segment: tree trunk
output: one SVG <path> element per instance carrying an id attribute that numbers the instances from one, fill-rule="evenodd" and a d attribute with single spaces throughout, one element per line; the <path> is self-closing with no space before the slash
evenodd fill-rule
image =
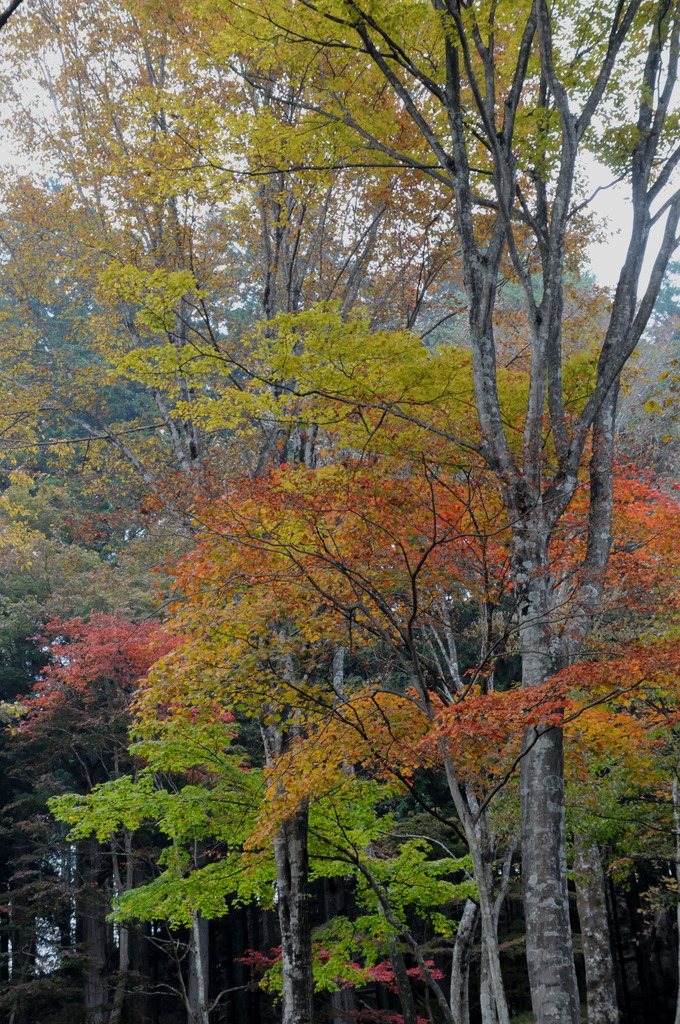
<path id="1" fill-rule="evenodd" d="M 321 901 L 323 920 L 328 922 L 339 915 L 345 916 L 352 910 L 348 905 L 353 899 L 353 889 L 348 879 L 341 878 L 320 878 L 316 884 Z M 329 993 L 331 1010 L 330 1019 L 330 1024 L 344 1024 L 357 1015 L 355 992 L 354 987 L 347 987 L 336 991 Z M 334 671 L 338 664 L 338 651 L 340 651 L 340 659 L 344 658 L 344 648 L 338 648 L 334 657 Z M 342 687 L 342 675 L 339 680 Z M 336 681 L 334 677 L 334 689 Z"/>
<path id="2" fill-rule="evenodd" d="M 108 1024 L 120 1024 L 122 1017 L 127 985 L 128 973 L 130 965 L 130 933 L 129 926 L 123 923 L 119 927 L 119 972 L 117 977 L 112 1008 Z"/>
<path id="3" fill-rule="evenodd" d="M 311 932 L 309 919 L 308 866 L 307 838 L 308 822 L 307 808 L 303 807 L 293 816 L 284 821 L 274 843 L 277 880 L 277 905 L 281 935 L 283 990 L 282 1024 L 313 1024 L 313 982 Z"/>
<path id="4" fill-rule="evenodd" d="M 678 957 L 678 973 L 679 981 L 674 1024 L 680 1024 L 680 784 L 677 775 L 673 779 L 672 793 L 674 814 L 675 834 L 675 869 L 676 879 L 678 886 L 678 901 L 676 909 L 676 917 L 678 929 L 678 940 L 679 944 Z"/>
<path id="5" fill-rule="evenodd" d="M 199 912 L 193 911 L 192 918 L 191 936 L 189 956 L 188 1004 L 187 1011 L 188 1024 L 209 1024 L 208 998 L 209 994 L 209 945 L 208 922 Z"/>
<path id="6" fill-rule="evenodd" d="M 497 1017 L 495 1007 L 495 1001 L 493 995 L 489 965 L 489 959 L 486 941 L 482 940 L 480 967 L 480 1002 L 481 1018 L 482 1024 L 497 1024 Z"/>
<path id="7" fill-rule="evenodd" d="M 562 731 L 551 728 L 537 740 L 522 761 L 520 782 L 522 806 L 522 877 L 527 934 L 527 957 L 535 1024 L 579 1024 L 579 1003 L 570 926 L 565 841 Z"/>
<path id="8" fill-rule="evenodd" d="M 479 920 L 479 906 L 471 900 L 467 900 L 459 924 L 453 949 L 450 992 L 450 1005 L 455 1024 L 470 1024 L 469 1007 L 469 975 L 473 944 Z"/>
<path id="9" fill-rule="evenodd" d="M 500 912 L 506 897 L 510 874 L 516 843 L 512 842 L 508 848 L 493 902 L 493 934 L 490 938 L 483 933 L 481 947 L 480 972 L 480 1004 L 482 1024 L 498 1024 L 500 1016 L 494 995 L 494 989 L 492 967 L 494 960 L 500 963 L 500 953 L 498 945 L 498 931 Z M 493 878 L 496 873 L 493 869 L 495 855 L 486 817 L 484 815 L 480 822 L 480 831 L 485 837 L 484 841 L 488 850 L 487 859 L 489 867 L 489 888 L 493 889 Z"/>
<path id="10" fill-rule="evenodd" d="M 303 800 L 297 812 L 283 821 L 273 844 L 276 869 L 277 907 L 281 940 L 282 970 L 282 1024 L 313 1024 L 313 979 L 311 929 L 309 918 L 308 817 L 307 803 Z M 287 732 L 282 730 L 278 724 L 261 722 L 260 726 L 267 760 L 270 765 L 281 755 L 289 739 L 298 730 L 298 723 L 291 719 Z M 291 679 L 295 676 L 293 665 L 284 660 L 284 670 Z"/>
<path id="11" fill-rule="evenodd" d="M 497 939 L 497 932 L 490 866 L 490 859 L 484 818 L 475 821 L 476 815 L 470 804 L 470 795 L 464 796 L 457 778 L 454 761 L 443 743 L 440 747 L 442 752 L 448 787 L 465 832 L 473 868 L 473 875 L 477 884 L 482 936 L 487 943 L 489 971 L 498 1017 L 499 1024 L 510 1024 L 509 1014 L 502 975 Z"/>
<path id="12" fill-rule="evenodd" d="M 97 840 L 93 837 L 80 841 L 79 850 L 81 890 L 78 899 L 78 912 L 80 923 L 80 934 L 86 962 L 83 984 L 83 1006 L 85 1013 L 86 1024 L 106 1024 L 108 1003 L 108 984 L 105 974 L 107 955 L 107 930 L 106 915 L 109 909 L 107 900 L 102 896 L 101 881 L 104 870 L 102 851 Z"/>
<path id="13" fill-rule="evenodd" d="M 417 1024 L 417 1015 L 414 997 L 402 952 L 397 939 L 392 937 L 389 946 L 389 953 L 402 1010 L 403 1024 Z"/>
<path id="14" fill-rule="evenodd" d="M 617 1004 L 613 959 L 606 902 L 605 883 L 599 847 L 596 843 L 590 843 L 580 831 L 575 836 L 574 875 L 586 973 L 588 1024 L 618 1024 L 620 1017 Z"/>
<path id="15" fill-rule="evenodd" d="M 130 927 L 125 921 L 119 924 L 119 954 L 118 975 L 116 980 L 112 1011 L 109 1020 L 109 1024 L 120 1024 L 122 1016 L 128 982 L 128 973 L 130 969 Z M 112 839 L 111 846 L 111 852 L 114 881 L 118 895 L 131 890 L 134 883 L 134 871 L 132 853 L 132 834 L 131 830 L 125 830 L 124 839 L 125 865 L 125 880 L 123 880 L 116 842 Z"/>
<path id="16" fill-rule="evenodd" d="M 540 725 L 527 729 L 520 769 L 520 786 L 522 849 L 522 879 L 526 926 L 526 949 L 533 1010 L 536 1024 L 578 1024 L 580 1015 L 578 988 L 573 955 L 567 877 L 563 742 L 562 730 Z M 530 523 L 523 524 L 515 533 L 513 557 L 521 589 L 520 638 L 522 657 L 522 684 L 525 689 L 541 686 L 555 672 L 558 650 L 553 647 L 549 619 L 552 594 L 549 581 L 548 531 L 539 513 Z"/>
<path id="17" fill-rule="evenodd" d="M 353 989 L 349 988 L 345 988 L 334 992 L 330 993 L 331 1013 L 331 1024 L 347 1024 L 347 1020 L 355 1020 L 357 1016 L 356 1002 Z"/>

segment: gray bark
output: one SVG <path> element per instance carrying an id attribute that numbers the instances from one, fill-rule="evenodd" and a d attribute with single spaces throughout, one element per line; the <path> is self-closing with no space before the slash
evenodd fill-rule
<path id="1" fill-rule="evenodd" d="M 497 1024 L 499 1017 L 494 991 L 494 984 L 492 966 L 495 960 L 500 961 L 500 951 L 498 945 L 498 929 L 501 909 L 506 897 L 512 863 L 516 844 L 512 842 L 508 849 L 494 896 L 492 908 L 494 934 L 490 937 L 482 935 L 480 967 L 480 1005 L 483 1024 Z M 487 850 L 487 862 L 489 866 L 489 885 L 492 890 L 491 870 L 495 857 L 495 851 L 490 832 L 486 829 L 485 845 Z M 486 827 L 486 816 L 482 820 L 482 824 Z"/>
<path id="2" fill-rule="evenodd" d="M 187 1024 L 209 1024 L 208 984 L 209 980 L 209 946 L 208 921 L 197 911 L 193 911 L 189 952 L 189 974 L 187 990 Z"/>
<path id="3" fill-rule="evenodd" d="M 605 881 L 600 850 L 597 844 L 588 840 L 582 832 L 576 832 L 574 839 L 574 877 L 586 972 L 586 985 L 588 1024 L 619 1024 L 620 1017 L 617 1004 L 614 968 L 606 899 Z"/>
<path id="4" fill-rule="evenodd" d="M 113 1003 L 109 1020 L 109 1024 L 120 1024 L 122 1017 L 130 966 L 130 928 L 126 922 L 120 922 L 119 927 L 119 954 L 118 975 L 116 980 Z M 124 880 L 120 868 L 119 855 L 115 841 L 111 841 L 111 848 L 114 882 L 116 888 L 117 896 L 132 889 L 134 882 L 134 868 L 132 856 L 132 834 L 131 830 L 126 830 L 124 836 L 124 850 L 126 859 Z"/>
<path id="5" fill-rule="evenodd" d="M 302 800 L 295 814 L 283 821 L 273 844 L 276 874 L 277 909 L 281 939 L 282 967 L 282 1024 L 312 1024 L 314 984 L 313 977 L 311 929 L 309 915 L 308 810 L 307 802 Z M 290 713 L 286 729 L 271 721 L 262 720 L 260 726 L 267 762 L 270 766 L 284 752 L 291 737 L 300 734 L 301 724 L 297 713 Z M 291 657 L 283 656 L 283 671 L 291 681 L 296 676 Z M 341 661 L 337 670 L 340 674 L 343 666 Z"/>
<path id="6" fill-rule="evenodd" d="M 483 940 L 481 949 L 480 972 L 480 1005 L 482 1024 L 496 1024 L 497 1020 L 489 967 L 489 958 L 487 950 L 487 945 Z"/>
<path id="7" fill-rule="evenodd" d="M 292 817 L 284 821 L 274 843 L 277 883 L 277 905 L 281 934 L 283 989 L 282 1024 L 313 1024 L 313 981 L 311 935 L 308 904 L 308 895 L 307 810 L 304 806 Z"/>
<path id="8" fill-rule="evenodd" d="M 501 969 L 497 938 L 497 917 L 493 899 L 488 846 L 484 815 L 480 818 L 477 812 L 471 809 L 458 780 L 453 760 L 445 744 L 441 742 L 440 747 L 444 763 L 448 787 L 456 810 L 464 830 L 473 867 L 473 874 L 478 887 L 478 900 L 482 937 L 487 949 L 490 983 L 493 992 L 499 1024 L 510 1024 L 510 1020 Z"/>
<path id="9" fill-rule="evenodd" d="M 541 736 L 532 749 L 532 756 L 523 759 L 521 773 L 522 823 L 522 873 L 524 904 L 527 927 L 527 956 L 533 1008 L 538 1021 L 579 1024 L 579 1003 L 572 948 L 566 869 L 562 732 L 555 728 Z"/>
<path id="10" fill-rule="evenodd" d="M 404 1024 L 417 1024 L 417 1015 L 414 997 L 402 952 L 397 939 L 392 937 L 389 946 L 390 959 L 399 996 Z"/>
<path id="11" fill-rule="evenodd" d="M 527 934 L 527 958 L 534 1013 L 541 1024 L 579 1024 L 579 998 L 573 955 L 567 882 L 564 784 L 563 739 L 561 729 L 552 728 L 546 731 L 540 727 L 529 730 L 525 738 L 520 773 L 523 895 Z M 522 649 L 522 682 L 525 687 L 540 686 L 552 675 L 553 664 L 547 630 L 548 593 L 544 574 L 534 570 L 525 583 L 520 638 Z M 523 566 L 544 567 L 547 561 L 546 541 L 529 533 L 527 545 L 519 554 Z"/>
<path id="12" fill-rule="evenodd" d="M 479 919 L 479 909 L 477 904 L 471 900 L 467 900 L 459 924 L 453 949 L 449 1000 L 452 1014 L 455 1024 L 469 1024 L 470 1020 L 469 1009 L 469 974 L 475 934 L 477 930 Z"/>
<path id="13" fill-rule="evenodd" d="M 356 1003 L 353 989 L 346 988 L 338 991 L 332 992 L 330 997 L 332 1012 L 331 1024 L 347 1024 L 347 1020 L 356 1015 Z"/>

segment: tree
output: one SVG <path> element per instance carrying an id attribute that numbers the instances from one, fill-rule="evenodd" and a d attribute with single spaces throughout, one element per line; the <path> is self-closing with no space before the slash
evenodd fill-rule
<path id="1" fill-rule="evenodd" d="M 657 473 L 676 475 L 677 458 L 678 388 L 678 293 L 677 284 L 678 262 L 669 264 L 660 290 L 654 312 L 634 362 L 634 371 L 623 392 L 617 427 L 619 432 L 625 439 L 626 448 L 639 464 L 646 464 Z"/>
<path id="2" fill-rule="evenodd" d="M 20 453 L 29 442 L 73 444 L 115 454 L 167 503 L 167 481 L 158 469 L 168 457 L 183 476 L 176 490 L 188 489 L 203 470 L 252 458 L 254 468 L 284 454 L 288 442 L 279 429 L 264 421 L 254 425 L 254 450 L 244 451 L 224 429 L 199 436 L 190 412 L 196 397 L 185 372 L 206 345 L 216 354 L 239 352 L 243 326 L 259 316 L 298 310 L 317 300 L 338 300 L 346 314 L 358 303 L 378 319 L 426 320 L 428 331 L 457 312 L 455 301 L 425 306 L 425 296 L 439 276 L 456 279 L 458 265 L 448 228 L 450 197 L 445 195 L 404 217 L 404 182 L 379 168 L 371 176 L 355 171 L 277 173 L 274 163 L 278 125 L 296 118 L 294 107 L 282 112 L 270 105 L 266 87 L 234 77 L 229 67 L 244 61 L 244 39 L 227 50 L 198 12 L 182 8 L 160 13 L 156 4 L 53 4 L 47 0 L 26 11 L 21 27 L 9 37 L 4 88 L 16 111 L 17 144 L 41 170 L 7 183 L 2 233 L 4 250 L 2 318 L 13 339 L 4 354 L 7 435 Z M 211 386 L 215 398 L 230 370 L 217 362 Z M 142 359 L 156 372 L 143 378 L 135 370 Z M 29 81 L 38 102 L 24 103 Z M 234 166 L 224 166 L 226 149 Z"/>
<path id="3" fill-rule="evenodd" d="M 157 658 L 168 651 L 173 642 L 153 620 L 137 624 L 112 616 L 98 615 L 89 619 L 51 620 L 43 635 L 41 644 L 48 651 L 48 662 L 31 694 L 22 701 L 23 716 L 12 745 L 14 766 L 31 764 L 34 775 L 34 797 L 43 803 L 67 784 L 84 793 L 106 778 L 117 778 L 132 767 L 127 749 L 130 705 L 135 684 Z M 118 947 L 118 969 L 110 1017 L 105 1013 L 109 1002 L 108 958 L 112 951 L 106 916 L 109 910 L 109 885 L 120 889 L 126 876 L 130 886 L 133 875 L 133 855 L 129 842 L 107 835 L 101 844 L 88 838 L 66 853 L 72 877 L 54 886 L 60 896 L 56 909 L 48 909 L 47 919 L 58 932 L 60 948 L 53 955 L 60 959 L 70 947 L 63 934 L 70 934 L 72 916 L 76 922 L 77 935 L 71 938 L 80 944 L 83 957 L 82 986 L 84 1008 L 90 1024 L 109 1019 L 114 1024 L 120 1020 L 132 965 L 129 928 L 121 926 Z M 25 855 L 29 863 L 50 858 L 49 848 L 41 851 L 28 843 Z M 13 979 L 17 1001 L 21 1003 L 21 978 L 18 974 Z M 15 917 L 10 899 L 10 917 Z M 65 847 L 61 836 L 57 846 Z"/>
<path id="4" fill-rule="evenodd" d="M 536 744 L 557 724 L 582 717 L 581 706 L 674 672 L 676 648 L 631 643 L 669 600 L 677 559 L 677 504 L 624 466 L 617 481 L 614 557 L 610 563 L 598 628 L 589 643 L 603 645 L 604 664 L 590 663 L 542 686 L 502 692 L 513 679 L 502 662 L 517 651 L 514 638 L 523 597 L 513 587 L 510 525 L 495 476 L 469 448 L 476 435 L 468 428 L 466 443 L 454 448 L 449 432 L 462 432 L 472 413 L 470 354 L 447 348 L 435 356 L 406 334 L 371 334 L 361 322 L 347 323 L 329 310 L 277 319 L 277 344 L 264 337 L 257 377 L 292 377 L 306 397 L 280 395 L 277 414 L 284 423 L 289 413 L 324 425 L 319 437 L 325 461 L 314 470 L 289 465 L 258 480 L 234 480 L 217 501 L 195 504 L 194 515 L 203 525 L 204 539 L 180 569 L 185 600 L 176 623 L 184 639 L 148 692 L 150 716 L 165 696 L 191 688 L 192 700 L 203 701 L 201 679 L 209 680 L 210 692 L 288 727 L 288 741 L 270 758 L 271 802 L 283 819 L 343 775 L 347 763 L 379 764 L 402 780 L 426 762 L 445 772 L 459 823 L 470 847 L 484 920 L 483 933 L 496 992 L 502 992 L 496 935 L 498 904 L 488 866 L 499 854 L 487 810 L 523 759 L 519 737 Z M 589 495 L 582 485 L 553 535 L 552 570 L 566 592 L 579 576 L 586 547 Z M 382 671 L 352 684 L 330 662 L 330 649 L 371 650 Z M 528 376 L 522 367 L 503 372 L 501 394 L 504 421 L 520 424 Z M 565 366 L 564 379 L 576 407 L 585 405 L 596 368 L 579 354 Z M 480 646 L 460 664 L 466 619 L 474 622 Z M 623 633 L 618 664 L 609 619 L 617 607 L 616 628 Z M 571 618 L 554 616 L 552 629 L 569 633 Z M 567 690 L 577 684 L 584 691 L 579 703 L 571 704 Z M 400 675 L 412 688 L 397 699 Z M 414 411 L 386 417 L 384 409 Z"/>
<path id="5" fill-rule="evenodd" d="M 165 713 L 152 730 L 142 731 L 132 749 L 143 768 L 99 785 L 85 794 L 69 793 L 51 800 L 51 808 L 60 820 L 76 823 L 70 837 L 84 841 L 106 843 L 126 841 L 130 851 L 150 824 L 167 843 L 156 858 L 156 877 L 144 881 L 129 879 L 127 885 L 118 885 L 112 907 L 125 933 L 131 920 L 165 920 L 173 928 L 185 926 L 189 932 L 187 969 L 178 961 L 177 981 L 158 986 L 156 992 L 171 990 L 184 1004 L 188 1021 L 205 1024 L 226 993 L 222 991 L 210 999 L 206 924 L 210 918 L 224 914 L 231 898 L 270 900 L 270 871 L 246 874 L 241 864 L 243 842 L 258 806 L 259 772 L 249 770 L 242 750 L 232 749 L 233 715 L 217 712 L 215 706 L 196 707 L 185 702 L 165 707 Z"/>
<path id="6" fill-rule="evenodd" d="M 457 304 L 445 301 L 433 315 L 424 307 L 425 294 L 444 270 L 449 279 L 456 277 L 455 243 L 447 233 L 450 197 L 443 194 L 435 216 L 430 195 L 424 217 L 418 204 L 411 219 L 403 215 L 404 184 L 379 167 L 371 177 L 349 168 L 321 176 L 304 171 L 279 174 L 273 162 L 277 124 L 295 117 L 294 106 L 282 112 L 270 105 L 267 85 L 235 79 L 230 67 L 245 60 L 243 40 L 225 51 L 221 36 L 214 47 L 200 11 L 159 12 L 157 4 L 101 5 L 42 3 L 35 9 L 9 57 L 13 68 L 5 83 L 18 107 L 24 142 L 56 171 L 57 182 L 21 180 L 10 192 L 5 230 L 7 307 L 4 312 L 16 343 L 7 355 L 9 429 L 20 452 L 25 444 L 97 444 L 128 463 L 161 505 L 188 529 L 184 512 L 195 485 L 205 485 L 247 461 L 256 475 L 269 464 L 313 452 L 314 435 L 266 416 L 251 417 L 247 446 L 224 425 L 196 419 L 196 408 L 239 378 L 223 358 L 240 351 L 243 323 L 261 312 L 296 311 L 310 300 L 337 300 L 345 315 L 359 303 L 378 319 L 401 318 L 412 324 L 425 312 L 429 331 L 455 314 Z M 302 812 L 280 847 L 282 885 L 290 873 L 298 882 L 279 910 L 296 903 L 302 922 L 307 899 L 307 869 L 290 872 L 289 846 L 304 851 L 306 820 Z M 217 358 L 208 386 L 195 393 L 192 372 L 206 346 Z M 24 105 L 19 84 L 38 62 L 43 104 Z M 309 936 L 301 926 L 291 931 L 293 945 L 309 950 Z M 225 148 L 232 151 L 236 167 L 223 166 Z M 25 43 L 27 34 L 36 44 L 29 59 Z M 368 271 L 378 263 L 384 268 L 380 279 Z M 280 742 L 273 727 L 269 743 Z"/>
<path id="7" fill-rule="evenodd" d="M 673 111 L 680 12 L 675 2 L 624 1 L 598 13 L 537 0 L 522 5 L 374 4 L 368 8 L 357 2 L 318 5 L 307 1 L 270 7 L 264 4 L 218 5 L 226 21 L 255 40 L 252 66 L 270 82 L 274 104 L 285 98 L 271 72 L 270 52 L 315 83 L 316 98 L 304 101 L 308 124 L 355 139 L 355 148 L 393 166 L 415 168 L 454 193 L 457 236 L 463 263 L 479 437 L 473 445 L 498 480 L 512 533 L 512 577 L 518 601 L 523 683 L 538 687 L 577 655 L 599 605 L 610 548 L 615 417 L 621 373 L 649 319 L 667 263 L 677 245 L 680 194 L 670 186 L 680 158 Z M 566 880 L 562 733 L 556 726 L 527 748 L 522 761 L 523 872 L 528 935 L 527 950 L 535 1015 L 539 1022 L 576 1022 L 578 999 L 571 947 Z M 630 183 L 634 223 L 597 360 L 597 375 L 585 405 L 575 416 L 566 401 L 562 373 L 563 296 L 570 227 L 584 203 L 575 188 L 581 155 L 589 146 Z M 507 255 L 524 292 L 531 352 L 531 375 L 519 447 L 505 425 L 498 389 L 494 318 L 500 269 Z M 590 477 L 588 540 L 581 566 L 566 587 L 553 574 L 552 544 L 579 484 L 579 469 L 587 463 Z M 382 411 L 415 418 L 415 412 L 402 401 Z M 643 263 L 650 252 L 654 262 L 648 284 L 641 289 Z M 662 226 L 659 245 L 651 240 L 654 224 Z M 391 97 L 377 114 L 374 97 Z"/>

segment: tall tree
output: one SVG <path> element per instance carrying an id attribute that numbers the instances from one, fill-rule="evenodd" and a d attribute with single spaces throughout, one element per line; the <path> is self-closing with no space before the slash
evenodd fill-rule
<path id="1" fill-rule="evenodd" d="M 605 10 L 544 1 L 460 5 L 457 1 L 361 4 L 358 0 L 318 5 L 309 0 L 272 7 L 254 0 L 246 5 L 216 4 L 223 17 L 254 40 L 253 66 L 271 83 L 272 103 L 289 101 L 272 75 L 272 53 L 316 86 L 316 97 L 303 103 L 309 125 L 354 138 L 364 154 L 393 166 L 414 168 L 454 193 L 457 237 L 463 263 L 479 437 L 474 446 L 497 478 L 512 529 L 512 561 L 524 686 L 537 688 L 577 655 L 599 604 L 610 549 L 615 418 L 621 373 L 650 317 L 667 262 L 677 246 L 680 194 L 671 184 L 680 158 L 673 105 L 677 74 L 680 6 L 672 0 L 621 0 Z M 556 726 L 527 747 L 522 762 L 522 847 L 529 970 L 536 1021 L 576 1024 L 578 996 L 572 953 L 566 873 L 562 731 Z M 574 416 L 566 399 L 562 371 L 564 286 L 571 226 L 586 201 L 577 186 L 582 155 L 590 147 L 630 184 L 633 220 L 607 328 L 599 344 L 596 379 L 584 407 Z M 532 368 L 519 446 L 505 424 L 498 392 L 495 326 L 499 273 L 506 256 L 523 288 Z M 554 573 L 553 541 L 578 487 L 579 468 L 589 466 L 588 542 L 578 572 L 567 582 Z M 416 417 L 403 402 L 384 411 Z M 651 258 L 651 273 L 643 284 L 643 266 Z"/>
<path id="2" fill-rule="evenodd" d="M 39 764 L 38 784 L 41 798 L 57 793 L 66 779 L 82 792 L 107 779 L 120 777 L 131 765 L 127 747 L 130 706 L 134 686 L 150 665 L 173 644 L 154 620 L 136 624 L 116 617 L 99 615 L 88 620 L 52 620 L 42 642 L 49 652 L 48 663 L 23 705 L 25 718 L 14 742 L 14 765 Z M 115 995 L 109 1007 L 109 959 L 114 953 L 106 917 L 110 908 L 109 885 L 120 885 L 122 875 L 132 877 L 132 849 L 124 843 L 120 848 L 110 835 L 101 844 L 88 837 L 73 850 L 76 897 L 73 909 L 62 904 L 56 926 L 70 930 L 71 913 L 75 913 L 77 937 L 83 956 L 83 1004 L 88 1024 L 120 1021 L 130 974 L 130 935 L 126 925 L 120 930 L 118 946 L 118 975 L 114 985 Z M 16 992 L 21 995 L 20 979 L 15 979 Z"/>

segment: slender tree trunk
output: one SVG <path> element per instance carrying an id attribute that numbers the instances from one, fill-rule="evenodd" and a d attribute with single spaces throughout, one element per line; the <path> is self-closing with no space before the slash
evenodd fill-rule
<path id="1" fill-rule="evenodd" d="M 499 1017 L 494 991 L 492 964 L 494 960 L 500 963 L 500 953 L 498 945 L 498 929 L 501 909 L 506 897 L 512 863 L 516 845 L 513 841 L 508 848 L 493 903 L 493 933 L 490 937 L 482 935 L 480 966 L 480 1004 L 482 1024 L 497 1024 Z M 489 868 L 489 888 L 493 888 L 491 868 L 494 862 L 494 852 L 491 845 L 491 838 L 486 819 L 482 818 L 480 831 L 485 835 L 485 843 L 488 850 L 487 861 Z"/>
<path id="2" fill-rule="evenodd" d="M 414 997 L 402 952 L 397 939 L 392 937 L 389 946 L 389 953 L 400 1001 L 403 1018 L 403 1024 L 417 1024 L 417 1015 Z"/>
<path id="3" fill-rule="evenodd" d="M 307 802 L 303 801 L 296 813 L 283 821 L 273 844 L 277 883 L 277 908 L 281 940 L 282 968 L 282 1024 L 313 1024 L 313 976 L 311 930 L 309 918 L 308 815 Z M 261 731 L 268 764 L 272 764 L 281 754 L 290 735 L 295 733 L 299 723 L 291 720 L 287 734 L 275 723 L 261 722 Z M 294 679 L 294 667 L 286 662 L 283 670 Z"/>
<path id="4" fill-rule="evenodd" d="M 25 924 L 12 928 L 10 935 L 10 951 L 11 965 L 9 990 L 11 994 L 11 1009 L 9 1015 L 9 1024 L 31 1024 L 30 1000 L 26 998 L 25 987 L 34 975 L 36 944 L 35 924 L 31 927 Z"/>
<path id="5" fill-rule="evenodd" d="M 322 902 L 322 912 L 324 921 L 330 921 L 339 915 L 345 915 L 348 909 L 347 902 L 350 897 L 351 885 L 346 878 L 321 878 L 317 883 Z M 345 1024 L 352 1016 L 356 1017 L 356 1007 L 355 988 L 347 987 L 330 993 L 331 1017 L 331 1024 Z M 337 650 L 334 659 L 334 668 L 337 660 Z M 344 648 L 339 648 L 341 656 Z"/>
<path id="6" fill-rule="evenodd" d="M 124 1005 L 130 967 L 130 929 L 127 923 L 123 922 L 119 925 L 119 962 L 112 1009 L 108 1024 L 120 1024 Z M 111 844 L 111 851 L 115 886 L 119 895 L 133 888 L 134 880 L 134 871 L 132 855 L 132 834 L 131 830 L 126 830 L 124 836 L 125 860 L 125 878 L 124 882 L 120 868 L 119 856 L 114 840 Z"/>
<path id="7" fill-rule="evenodd" d="M 448 786 L 457 812 L 463 825 L 473 867 L 473 875 L 477 884 L 482 935 L 487 944 L 490 978 L 497 1010 L 499 1024 L 510 1024 L 509 1014 L 502 975 L 496 932 L 496 920 L 491 888 L 491 877 L 488 852 L 484 847 L 484 821 L 476 821 L 458 782 L 452 757 L 443 744 L 442 751 Z"/>
<path id="8" fill-rule="evenodd" d="M 674 814 L 675 834 L 675 871 L 679 894 L 676 910 L 676 917 L 678 929 L 678 941 L 679 945 L 678 958 L 678 973 L 679 981 L 674 1024 L 680 1024 L 680 784 L 677 775 L 673 779 L 672 793 Z"/>
<path id="9" fill-rule="evenodd" d="M 331 1024 L 347 1024 L 348 1020 L 356 1019 L 357 1013 L 356 1002 L 353 989 L 349 988 L 345 988 L 331 993 L 330 998 L 332 1014 L 331 1019 Z"/>
<path id="10" fill-rule="evenodd" d="M 453 949 L 450 991 L 450 1005 L 455 1024 L 470 1024 L 469 1007 L 469 976 L 474 938 L 479 921 L 479 906 L 471 900 L 467 900 L 459 924 Z"/>
<path id="11" fill-rule="evenodd" d="M 577 832 L 575 836 L 574 875 L 586 973 L 588 1024 L 618 1024 L 620 1017 L 617 1004 L 614 969 L 605 891 L 605 882 L 599 846 L 587 840 L 583 833 Z"/>
<path id="12" fill-rule="evenodd" d="M 274 842 L 277 882 L 277 906 L 281 933 L 283 988 L 283 1003 L 282 1024 L 313 1024 L 313 978 L 310 922 L 309 922 L 308 861 L 307 839 L 308 821 L 307 807 L 303 807 L 292 817 L 284 821 Z"/>
<path id="13" fill-rule="evenodd" d="M 481 956 L 480 963 L 480 1007 L 482 1024 L 497 1024 L 497 1018 L 493 994 L 489 964 L 489 956 L 486 942 L 482 940 Z"/>
<path id="14" fill-rule="evenodd" d="M 78 900 L 81 940 L 86 959 L 86 964 L 83 985 L 83 1007 L 85 1012 L 86 1024 L 104 1024 L 107 1016 L 108 994 L 108 984 L 105 974 L 107 955 L 107 930 L 106 917 L 108 906 L 100 888 L 103 865 L 101 848 L 96 838 L 92 837 L 79 842 L 81 891 Z"/>
<path id="15" fill-rule="evenodd" d="M 127 977 L 130 965 L 129 953 L 130 949 L 130 931 L 127 925 L 121 923 L 119 937 L 119 975 L 116 981 L 112 1010 L 109 1019 L 109 1024 L 121 1024 L 127 984 Z"/>
<path id="16" fill-rule="evenodd" d="M 188 1024 L 209 1024 L 208 992 L 209 976 L 209 946 L 208 921 L 199 912 L 193 911 L 192 918 L 189 964 L 188 1003 Z"/>

